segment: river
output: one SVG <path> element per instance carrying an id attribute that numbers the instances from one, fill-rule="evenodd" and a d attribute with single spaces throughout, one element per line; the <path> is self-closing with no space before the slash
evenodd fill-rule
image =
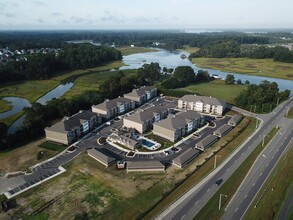
<path id="1" fill-rule="evenodd" d="M 243 83 L 247 80 L 251 83 L 258 84 L 265 80 L 272 82 L 276 82 L 279 86 L 280 91 L 287 89 L 291 91 L 291 94 L 293 94 L 293 81 L 267 77 L 255 76 L 246 74 L 242 74 L 222 72 L 218 70 L 209 69 L 205 68 L 199 68 L 195 65 L 191 63 L 189 59 L 182 59 L 181 57 L 182 53 L 188 57 L 190 53 L 184 52 L 172 52 L 162 49 L 158 49 L 158 51 L 154 52 L 132 54 L 132 55 L 123 56 L 123 61 L 126 65 L 119 68 L 120 70 L 131 69 L 136 69 L 141 67 L 144 63 L 158 62 L 161 67 L 174 68 L 174 69 L 178 66 L 190 66 L 196 71 L 200 69 L 208 71 L 210 75 L 214 74 L 218 75 L 222 78 L 226 78 L 227 74 L 233 74 L 236 80 L 240 78 Z M 74 80 L 62 83 L 58 86 L 37 100 L 36 102 L 43 104 L 52 99 L 61 97 L 64 94 L 74 85 Z M 24 116 L 22 116 L 12 124 L 9 128 L 8 133 L 11 134 L 16 131 L 18 126 L 22 123 Z M 8 116 L 4 117 L 4 113 L 8 115 L 11 113 L 7 113 L 15 109 L 14 108 L 7 112 L 0 114 L 0 119 Z M 19 108 L 18 111 L 22 111 L 22 108 Z M 13 97 L 15 100 L 18 97 Z M 13 114 L 17 113 L 15 110 Z M 13 101 L 12 104 L 14 107 L 14 103 Z M 11 97 L 4 97 L 7 98 L 11 98 Z M 23 107 L 28 107 L 27 105 Z"/>

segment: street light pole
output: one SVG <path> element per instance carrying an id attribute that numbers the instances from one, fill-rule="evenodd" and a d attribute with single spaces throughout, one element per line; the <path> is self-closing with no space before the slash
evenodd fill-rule
<path id="1" fill-rule="evenodd" d="M 219 211 L 221 208 L 221 200 L 222 196 L 223 196 L 227 197 L 228 196 L 224 194 L 220 194 L 219 203 Z"/>

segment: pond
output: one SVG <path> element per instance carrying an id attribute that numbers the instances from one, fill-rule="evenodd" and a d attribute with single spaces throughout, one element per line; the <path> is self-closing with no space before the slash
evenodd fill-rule
<path id="1" fill-rule="evenodd" d="M 3 119 L 10 116 L 15 114 L 23 110 L 23 108 L 28 107 L 32 106 L 31 105 L 29 101 L 25 99 L 17 97 L 4 97 L 3 100 L 6 100 L 12 107 L 12 109 L 8 111 L 1 113 L 0 114 L 0 119 Z"/>

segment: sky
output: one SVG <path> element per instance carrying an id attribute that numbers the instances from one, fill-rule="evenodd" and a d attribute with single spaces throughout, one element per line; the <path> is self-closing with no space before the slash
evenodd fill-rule
<path id="1" fill-rule="evenodd" d="M 0 30 L 16 30 L 77 29 L 185 29 L 241 29 L 284 28 L 293 28 L 293 0 L 143 0 L 40 0 L 0 0 Z"/>

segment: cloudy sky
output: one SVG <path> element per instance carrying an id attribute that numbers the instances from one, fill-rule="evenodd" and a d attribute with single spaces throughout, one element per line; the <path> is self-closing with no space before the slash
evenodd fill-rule
<path id="1" fill-rule="evenodd" d="M 0 30 L 15 29 L 175 29 L 198 28 L 202 29 L 241 28 L 293 28 L 293 0 L 143 0 L 37 0 L 0 0 Z"/>

